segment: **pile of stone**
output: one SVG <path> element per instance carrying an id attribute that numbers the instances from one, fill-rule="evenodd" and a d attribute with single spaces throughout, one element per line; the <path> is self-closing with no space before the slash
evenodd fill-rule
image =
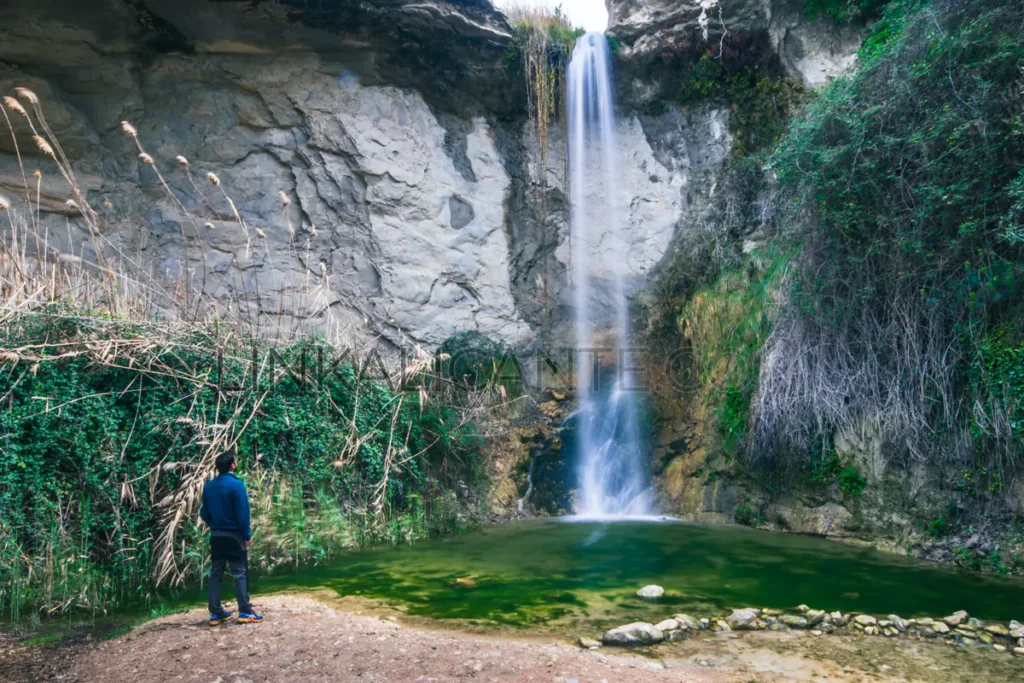
<path id="1" fill-rule="evenodd" d="M 746 608 L 733 610 L 730 614 L 696 618 L 687 614 L 677 614 L 656 624 L 636 622 L 611 629 L 598 641 L 587 638 L 580 638 L 580 646 L 592 649 L 605 645 L 614 646 L 643 646 L 682 640 L 697 632 L 768 631 L 805 630 L 815 636 L 829 634 L 916 639 L 938 639 L 952 644 L 977 646 L 1024 656 L 1024 624 L 1015 620 L 1008 623 L 977 620 L 962 610 L 940 619 L 926 618 L 904 619 L 894 613 L 883 618 L 861 613 L 826 612 L 801 605 L 792 610 Z"/>

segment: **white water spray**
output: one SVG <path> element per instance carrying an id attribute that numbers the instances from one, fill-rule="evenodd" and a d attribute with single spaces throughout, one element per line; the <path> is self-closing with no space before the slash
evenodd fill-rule
<path id="1" fill-rule="evenodd" d="M 579 514 L 586 517 L 639 516 L 650 514 L 650 497 L 647 484 L 646 463 L 638 432 L 636 387 L 630 372 L 628 315 L 624 271 L 628 249 L 623 233 L 616 200 L 617 169 L 614 114 L 611 91 L 609 50 L 604 34 L 590 31 L 576 42 L 567 77 L 573 275 L 577 354 L 576 369 L 578 402 Z M 601 388 L 594 351 L 594 328 L 597 323 L 610 323 L 616 329 L 616 377 L 611 387 Z M 610 291 L 614 312 L 613 320 L 600 320 L 595 311 L 594 271 L 598 268 L 613 275 Z M 591 246 L 597 237 L 612 241 L 611 248 L 602 248 L 602 253 L 614 254 L 614 263 L 593 263 Z"/>

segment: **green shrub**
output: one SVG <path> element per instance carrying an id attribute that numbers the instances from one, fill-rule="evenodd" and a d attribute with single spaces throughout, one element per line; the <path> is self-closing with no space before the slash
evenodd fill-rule
<path id="1" fill-rule="evenodd" d="M 760 519 L 760 515 L 751 508 L 747 502 L 742 505 L 736 507 L 734 514 L 734 519 L 737 523 L 748 526 L 758 526 Z"/>
<path id="2" fill-rule="evenodd" d="M 890 458 L 948 459 L 971 464 L 980 451 L 1008 461 L 1019 456 L 1022 444 L 994 420 L 975 422 L 974 405 L 996 407 L 1003 401 L 998 376 L 1016 362 L 1013 338 L 1005 349 L 985 351 L 984 342 L 1001 325 L 1019 326 L 1024 258 L 1015 238 L 1021 207 L 1020 159 L 1024 158 L 1024 88 L 1019 86 L 1024 59 L 1024 6 L 1004 0 L 898 0 L 889 4 L 861 50 L 858 68 L 815 94 L 771 156 L 788 233 L 801 250 L 777 339 L 790 345 L 769 350 L 779 361 L 762 380 L 780 411 L 762 403 L 755 406 L 758 457 L 775 463 L 811 449 L 810 444 L 869 417 L 875 421 Z M 987 383 L 975 382 L 979 346 L 992 372 Z M 973 426 L 974 444 L 961 438 Z M 1000 410 L 1016 414 L 1006 403 Z"/>
<path id="3" fill-rule="evenodd" d="M 278 376 L 271 378 L 264 347 L 254 373 L 251 347 L 210 334 L 166 332 L 155 326 L 39 313 L 7 320 L 0 341 L 4 349 L 28 349 L 29 359 L 6 363 L 0 381 L 3 408 L 0 412 L 0 607 L 16 618 L 24 605 L 97 611 L 150 594 L 158 553 L 173 552 L 174 579 L 195 579 L 205 563 L 204 532 L 194 515 L 199 508 L 184 506 L 173 545 L 159 545 L 171 511 L 177 510 L 193 472 L 210 471 L 209 445 L 225 433 L 236 435 L 241 474 L 246 477 L 255 508 L 265 502 L 260 541 L 290 561 L 317 561 L 348 545 L 426 533 L 431 524 L 421 518 L 436 511 L 431 501 L 459 479 L 474 483 L 483 475 L 475 429 L 455 408 L 422 398 L 418 391 L 398 392 L 347 362 L 315 378 L 312 359 L 303 379 L 300 358 L 334 357 L 335 350 L 316 339 L 279 349 Z M 389 524 L 406 519 L 421 520 L 406 529 L 388 529 Z M 358 527 L 342 521 L 360 519 Z"/>
<path id="4" fill-rule="evenodd" d="M 860 475 L 858 468 L 853 465 L 844 469 L 839 473 L 838 477 L 840 489 L 844 496 L 852 498 L 860 497 L 866 487 L 867 482 L 866 478 Z"/>

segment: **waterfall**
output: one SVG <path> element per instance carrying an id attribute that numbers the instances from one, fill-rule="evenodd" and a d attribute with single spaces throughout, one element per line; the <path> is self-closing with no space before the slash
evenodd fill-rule
<path id="1" fill-rule="evenodd" d="M 609 50 L 604 34 L 590 31 L 576 42 L 567 77 L 568 133 L 570 180 L 572 267 L 576 345 L 576 387 L 579 401 L 577 439 L 579 502 L 577 512 L 584 517 L 648 515 L 650 507 L 646 461 L 638 429 L 637 389 L 630 370 L 628 314 L 624 272 L 628 251 L 616 201 L 617 169 L 614 114 L 611 90 Z M 599 359 L 594 351 L 596 325 L 614 327 L 616 343 L 615 378 L 610 387 L 603 387 Z"/>

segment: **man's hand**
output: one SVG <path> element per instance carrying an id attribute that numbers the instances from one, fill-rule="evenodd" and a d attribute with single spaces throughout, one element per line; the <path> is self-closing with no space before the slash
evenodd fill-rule
<path id="1" fill-rule="evenodd" d="M 245 543 L 246 548 L 250 547 L 252 543 L 252 539 L 248 539 L 250 540 L 246 540 Z"/>

